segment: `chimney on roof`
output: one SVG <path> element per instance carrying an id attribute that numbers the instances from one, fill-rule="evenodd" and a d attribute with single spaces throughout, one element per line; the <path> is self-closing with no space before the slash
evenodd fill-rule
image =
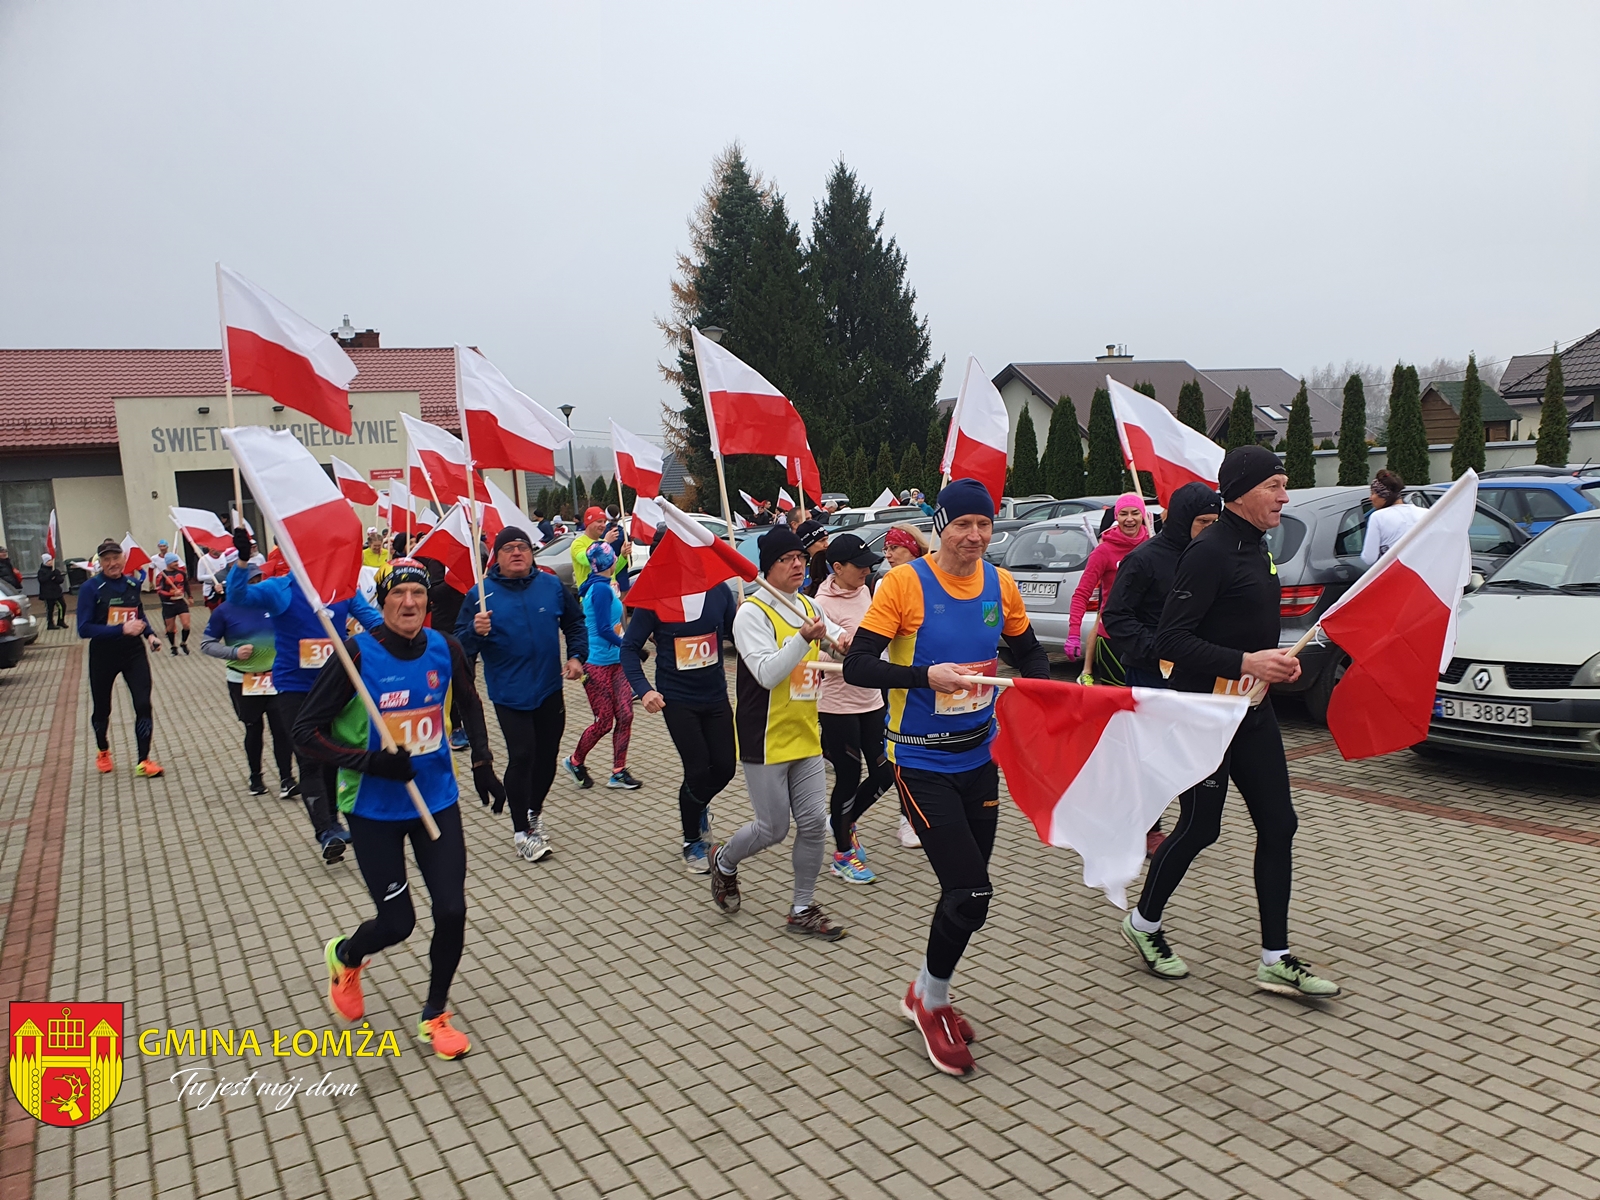
<path id="1" fill-rule="evenodd" d="M 345 314 L 341 326 L 330 333 L 343 348 L 379 348 L 380 338 L 378 331 L 370 328 L 363 331 L 356 330 L 350 323 L 348 314 Z"/>
<path id="2" fill-rule="evenodd" d="M 1096 362 L 1114 362 L 1133 361 L 1133 356 L 1127 352 L 1126 345 L 1106 344 L 1106 354 L 1096 357 Z"/>

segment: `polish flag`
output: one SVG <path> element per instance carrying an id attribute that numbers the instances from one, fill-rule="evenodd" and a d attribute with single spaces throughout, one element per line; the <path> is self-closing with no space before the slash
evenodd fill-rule
<path id="1" fill-rule="evenodd" d="M 685 598 L 703 593 L 737 575 L 749 583 L 758 576 L 757 566 L 722 539 L 713 536 L 707 528 L 661 498 L 659 504 L 667 529 L 660 543 L 654 548 L 646 565 L 624 598 L 626 604 L 663 613 L 662 604 L 668 605 L 666 611 L 684 611 Z"/>
<path id="2" fill-rule="evenodd" d="M 900 505 L 890 488 L 885 487 L 879 495 L 874 501 L 871 507 L 875 508 L 882 507 L 895 507 Z"/>
<path id="3" fill-rule="evenodd" d="M 969 356 L 965 375 L 955 406 L 940 469 L 951 479 L 971 478 L 981 482 L 990 493 L 998 511 L 1004 492 L 1009 428 L 1009 417 L 1000 394 L 974 356 Z"/>
<path id="4" fill-rule="evenodd" d="M 739 494 L 741 498 L 747 505 L 753 514 L 759 514 L 760 507 L 757 501 L 747 493 L 740 489 Z"/>
<path id="5" fill-rule="evenodd" d="M 226 530 L 214 512 L 194 508 L 170 506 L 169 515 L 175 526 L 196 546 L 221 555 L 233 547 L 232 534 Z"/>
<path id="6" fill-rule="evenodd" d="M 819 469 L 808 444 L 801 456 L 775 456 L 778 462 L 784 466 L 786 471 L 786 481 L 820 501 L 821 494 Z"/>
<path id="7" fill-rule="evenodd" d="M 437 514 L 423 502 L 418 501 L 418 506 L 412 514 L 412 528 L 413 540 L 424 537 L 439 525 L 440 520 Z"/>
<path id="8" fill-rule="evenodd" d="M 1190 482 L 1199 482 L 1212 489 L 1216 488 L 1225 451 L 1209 438 L 1181 422 L 1159 402 L 1113 379 L 1108 375 L 1106 380 L 1125 460 L 1131 470 L 1149 471 L 1154 480 L 1157 503 L 1164 508 L 1177 489 Z"/>
<path id="9" fill-rule="evenodd" d="M 427 556 L 440 562 L 445 567 L 445 580 L 451 588 L 465 595 L 475 583 L 472 559 L 472 537 L 465 510 L 460 504 L 452 507 L 437 527 L 421 538 L 410 552 L 411 557 Z"/>
<path id="10" fill-rule="evenodd" d="M 1010 794 L 1046 844 L 1073 848 L 1083 857 L 1085 886 L 1101 889 L 1118 907 L 1127 908 L 1126 889 L 1143 867 L 1146 832 L 1176 795 L 1215 771 L 1249 705 L 1246 697 L 1221 697 L 1148 688 L 1088 687 L 1062 681 L 1019 678 L 1001 693 L 995 710 L 1000 729 L 991 745 L 991 757 L 1003 768 Z"/>
<path id="11" fill-rule="evenodd" d="M 468 496 L 467 453 L 461 440 L 443 429 L 402 412 L 401 417 L 409 441 L 407 483 L 416 495 L 436 495 L 439 502 L 446 506 Z M 473 484 L 477 496 L 485 496 L 486 490 L 482 475 L 475 470 Z"/>
<path id="12" fill-rule="evenodd" d="M 735 528 L 741 531 L 747 531 L 752 528 L 749 522 L 741 514 L 733 513 Z"/>
<path id="13" fill-rule="evenodd" d="M 350 503 L 358 505 L 375 505 L 378 500 L 378 493 L 359 471 L 335 456 L 329 456 L 335 480 L 341 492 Z"/>
<path id="14" fill-rule="evenodd" d="M 50 555 L 53 560 L 59 558 L 59 537 L 56 510 L 52 509 L 48 518 L 44 549 L 44 553 Z"/>
<path id="15" fill-rule="evenodd" d="M 630 519 L 629 537 L 634 542 L 646 547 L 650 546 L 654 538 L 657 527 L 665 521 L 664 512 L 657 500 L 648 498 L 642 494 L 636 497 Z"/>
<path id="16" fill-rule="evenodd" d="M 504 527 L 511 525 L 522 529 L 532 537 L 536 537 L 535 524 L 516 502 L 492 481 L 486 477 L 485 484 L 487 491 L 486 500 L 480 500 L 480 526 L 483 533 L 491 542 Z"/>
<path id="17" fill-rule="evenodd" d="M 339 490 L 312 455 L 288 430 L 274 431 L 258 426 L 224 428 L 222 434 L 259 507 L 271 523 L 279 547 L 309 603 L 323 607 L 355 595 L 359 579 L 363 539 L 362 523 Z"/>
<path id="18" fill-rule="evenodd" d="M 1421 742 L 1427 737 L 1438 677 L 1452 659 L 1456 637 L 1457 606 L 1472 570 L 1469 528 L 1476 513 L 1477 475 L 1470 468 L 1321 618 L 1318 625 L 1353 661 L 1333 690 L 1327 710 L 1327 728 L 1347 761 L 1389 753 Z"/>
<path id="19" fill-rule="evenodd" d="M 458 408 L 466 442 L 470 445 L 473 461 L 478 468 L 520 469 L 547 476 L 554 476 L 554 450 L 571 441 L 571 432 L 564 422 L 514 387 L 483 354 L 458 344 L 456 348 Z"/>
<path id="20" fill-rule="evenodd" d="M 791 455 L 805 452 L 808 444 L 804 422 L 790 401 L 758 372 L 694 329 L 691 333 L 713 449 L 723 455 L 742 454 Z"/>
<path id="21" fill-rule="evenodd" d="M 131 573 L 139 570 L 151 563 L 149 555 L 134 541 L 132 533 L 128 532 L 122 541 L 121 546 L 124 557 L 123 568 L 125 573 Z"/>
<path id="22" fill-rule="evenodd" d="M 352 431 L 348 387 L 358 368 L 328 332 L 303 318 L 275 298 L 218 262 L 216 266 L 220 320 L 223 328 L 223 362 L 225 375 L 234 386 L 269 395 L 279 403 L 308 414 L 335 431 L 349 436 Z"/>
<path id="23" fill-rule="evenodd" d="M 777 496 L 777 506 L 780 512 L 787 512 L 792 511 L 795 507 L 795 503 L 793 499 L 784 488 L 780 487 Z"/>
<path id="24" fill-rule="evenodd" d="M 657 447 L 624 429 L 613 420 L 610 424 L 616 467 L 616 474 L 620 484 L 630 487 L 641 497 L 652 497 L 658 495 L 664 470 L 664 455 Z"/>
<path id="25" fill-rule="evenodd" d="M 244 528 L 253 540 L 255 536 L 252 525 L 240 515 L 237 509 L 230 505 L 229 513 L 231 529 Z"/>

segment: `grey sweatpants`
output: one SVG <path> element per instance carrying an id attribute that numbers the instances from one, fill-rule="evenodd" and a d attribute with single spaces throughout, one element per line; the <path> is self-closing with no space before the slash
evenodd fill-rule
<path id="1" fill-rule="evenodd" d="M 792 812 L 796 831 L 792 854 L 794 877 L 793 905 L 801 908 L 813 903 L 816 883 L 823 865 L 828 820 L 824 760 L 820 755 L 778 764 L 741 763 L 755 818 L 735 833 L 721 849 L 719 865 L 731 873 L 741 861 L 780 842 L 787 836 Z"/>

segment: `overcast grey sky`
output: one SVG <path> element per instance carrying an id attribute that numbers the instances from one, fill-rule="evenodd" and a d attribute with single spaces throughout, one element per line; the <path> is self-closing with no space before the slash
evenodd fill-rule
<path id="1" fill-rule="evenodd" d="M 537 400 L 578 405 L 574 424 L 601 429 L 608 414 L 653 434 L 668 389 L 656 372 L 674 257 L 715 152 L 737 137 L 806 227 L 829 165 L 842 156 L 869 188 L 904 250 L 952 395 L 968 352 L 994 374 L 1008 361 L 1087 358 L 1114 340 L 1141 357 L 1184 357 L 1202 367 L 1279 365 L 1296 372 L 1347 356 L 1382 363 L 1529 351 L 1600 327 L 1600 6 L 1593 3 L 1083 4 L 585 4 L 0 0 L 0 346 L 211 346 L 217 339 L 212 261 L 219 257 L 329 329 L 346 313 L 393 345 L 476 344 Z"/>

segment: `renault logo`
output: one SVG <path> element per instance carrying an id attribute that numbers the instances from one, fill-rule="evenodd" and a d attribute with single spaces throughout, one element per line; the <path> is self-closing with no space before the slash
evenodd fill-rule
<path id="1" fill-rule="evenodd" d="M 1479 668 L 1474 674 L 1472 678 L 1472 683 L 1475 689 L 1481 691 L 1486 690 L 1489 686 L 1492 680 L 1491 673 L 1485 668 Z"/>

